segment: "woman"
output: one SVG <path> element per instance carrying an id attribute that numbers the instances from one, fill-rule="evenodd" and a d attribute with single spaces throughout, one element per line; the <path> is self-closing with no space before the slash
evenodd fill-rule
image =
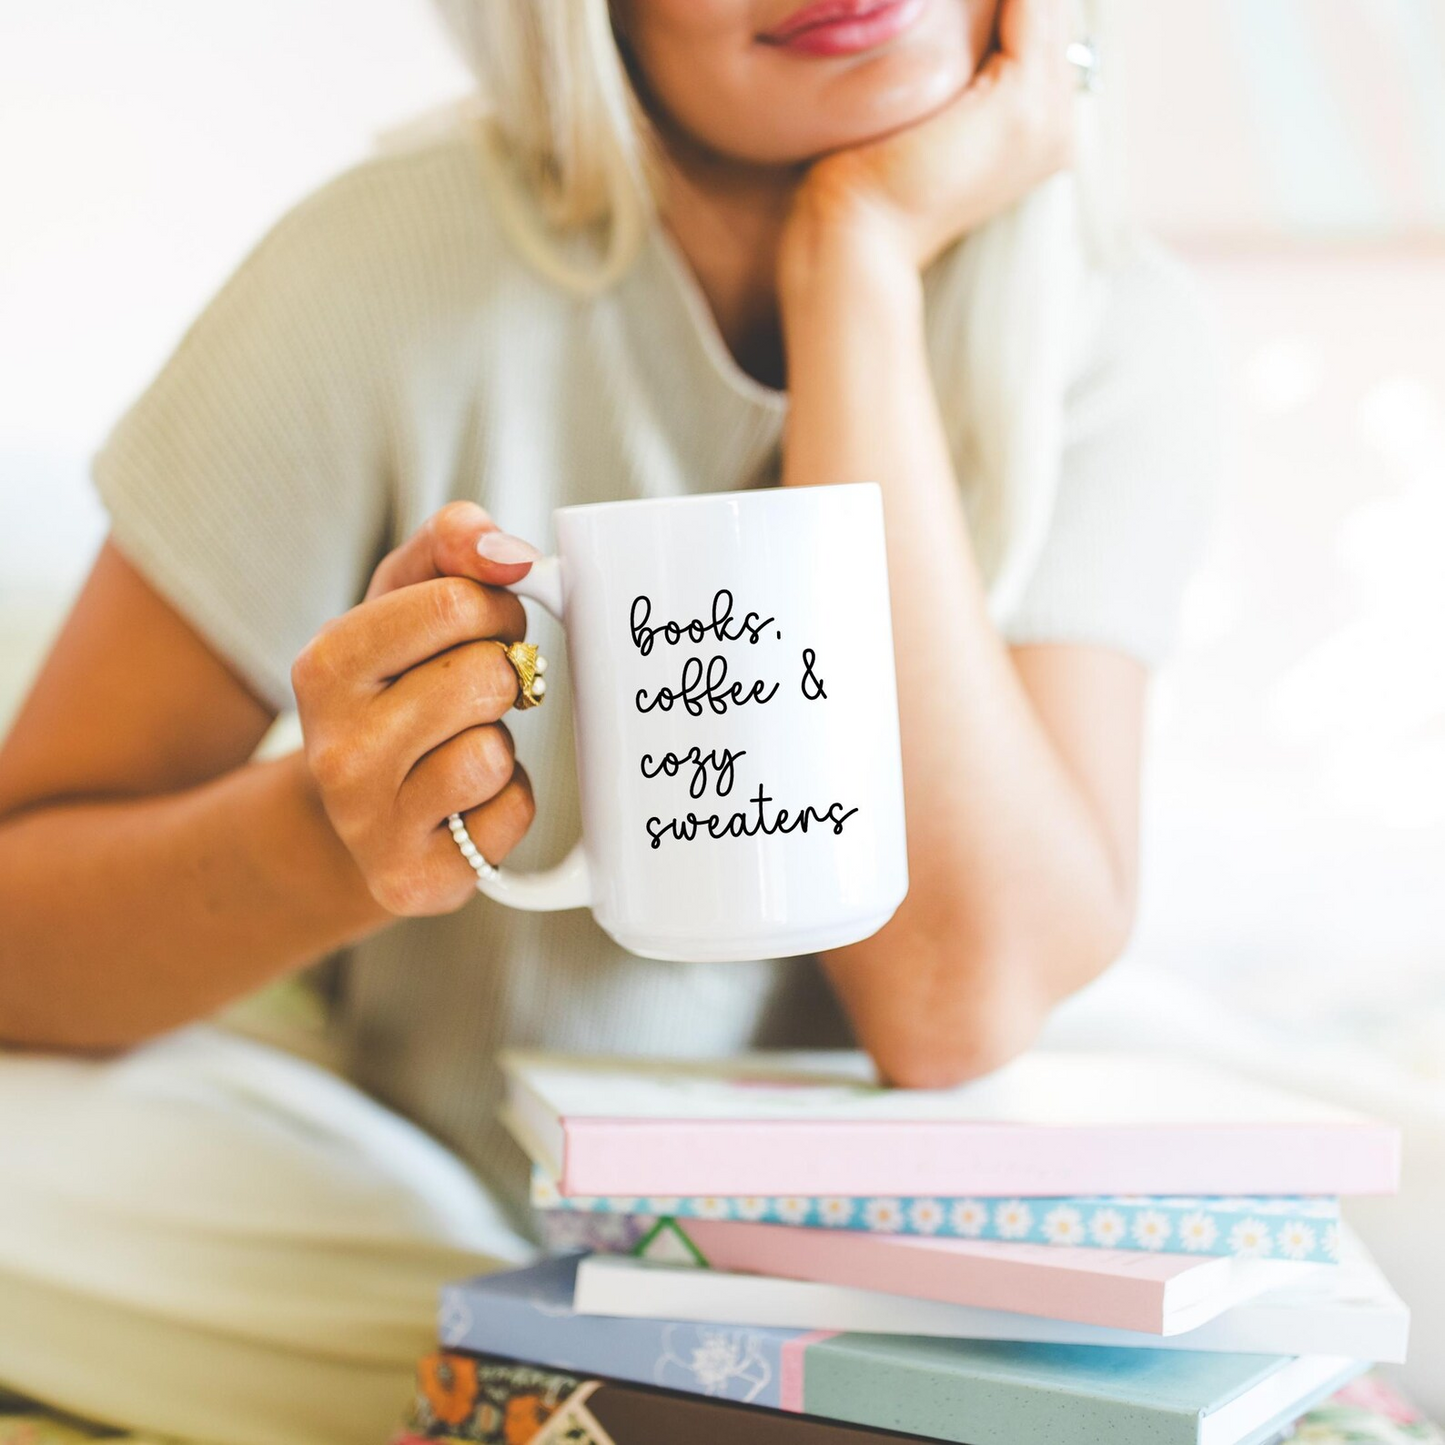
<path id="1" fill-rule="evenodd" d="M 856 1038 L 894 1083 L 935 1087 L 988 1071 L 1028 1044 L 1053 1004 L 1105 969 L 1124 944 L 1133 910 L 1141 726 L 1148 671 L 1163 652 L 1213 469 L 1216 378 L 1192 293 L 1167 264 L 1127 244 L 1110 218 L 1095 98 L 1080 94 L 1075 8 L 1061 0 L 655 0 L 454 0 L 445 8 L 493 103 L 493 118 L 360 166 L 299 206 L 262 243 L 198 321 L 95 461 L 113 533 L 0 759 L 0 1038 L 69 1054 L 129 1049 L 341 949 L 334 1019 L 349 1079 L 457 1150 L 491 1189 L 483 1195 L 443 1151 L 344 1084 L 209 1032 L 183 1033 L 112 1063 L 9 1061 L 0 1106 L 38 1169 L 0 1233 L 0 1292 L 26 1308 L 27 1340 L 0 1342 L 0 1381 L 119 1422 L 226 1440 L 362 1438 L 426 1338 L 433 1285 L 445 1275 L 521 1248 L 490 1200 L 522 1222 L 523 1163 L 492 1120 L 501 1044 L 680 1054 Z M 554 858 L 576 827 L 566 709 L 541 707 L 508 728 L 517 682 L 494 640 L 520 637 L 526 619 L 503 585 L 526 573 L 558 504 L 625 496 L 867 479 L 884 489 L 900 674 L 911 893 L 879 935 L 811 962 L 719 967 L 652 963 L 623 955 L 584 914 L 516 915 L 481 901 L 444 820 L 459 811 L 485 857 Z M 78 1382 L 52 1362 L 98 1330 L 134 1346 L 125 1367 Z M 81 1173 L 98 1181 L 63 1250 L 46 1254 L 47 1229 Z M 251 756 L 295 691 L 305 744 L 261 762 Z"/>

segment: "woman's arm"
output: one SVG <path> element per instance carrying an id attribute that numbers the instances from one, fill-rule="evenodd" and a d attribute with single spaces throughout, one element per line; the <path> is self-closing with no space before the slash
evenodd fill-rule
<path id="1" fill-rule="evenodd" d="M 519 635 L 524 620 L 515 599 L 479 581 L 513 582 L 527 564 L 491 562 L 477 554 L 476 539 L 490 525 L 479 507 L 449 507 L 381 565 L 367 601 L 322 631 L 297 667 L 307 749 L 273 761 L 248 762 L 272 719 L 268 710 L 110 544 L 106 546 L 0 757 L 0 1042 L 84 1050 L 119 1047 L 193 1019 L 406 913 L 447 911 L 472 897 L 472 876 L 439 824 L 453 809 L 469 809 L 468 826 L 488 857 L 499 859 L 523 834 L 531 819 L 531 796 L 499 719 L 515 695 L 515 676 L 497 648 L 471 639 Z"/>
<path id="2" fill-rule="evenodd" d="M 785 449 L 784 484 L 876 480 L 884 489 L 909 831 L 911 891 L 894 919 L 872 939 L 826 955 L 826 966 L 861 1038 L 888 1078 L 909 1085 L 940 1085 L 993 1068 L 1029 1043 L 1051 1005 L 1099 973 L 1122 949 L 1133 917 L 1140 738 L 1146 677 L 1141 665 L 1105 650 L 1060 646 L 1008 650 L 991 625 L 928 368 L 919 268 L 962 227 L 1000 207 L 987 190 L 987 128 L 1009 131 L 995 113 L 1004 78 L 997 66 L 967 103 L 995 107 L 964 118 L 978 173 L 948 216 L 909 211 L 887 187 L 927 189 L 930 151 L 957 131 L 958 116 L 942 117 L 869 153 L 847 153 L 822 163 L 801 193 L 780 258 L 780 293 L 792 400 Z M 1063 35 L 1037 0 L 1012 0 L 1005 13 L 1003 64 L 1030 47 L 1062 55 Z M 1045 173 L 1064 155 L 1046 134 L 1006 148 L 1012 175 L 1000 185 L 1033 181 L 1029 158 Z M 951 145 L 944 162 L 954 176 L 970 168 L 964 146 Z M 1038 125 L 1037 97 L 1027 123 Z"/>
<path id="3" fill-rule="evenodd" d="M 299 756 L 246 765 L 272 717 L 113 547 L 106 545 L 0 757 L 0 1040 L 33 1045 L 92 1048 L 123 1044 L 199 1016 L 378 923 L 381 915 L 329 824 Z"/>
<path id="4" fill-rule="evenodd" d="M 909 838 L 910 893 L 894 919 L 871 940 L 826 955 L 828 969 L 864 1043 L 887 1076 L 902 1084 L 941 1085 L 997 1065 L 1029 1042 L 1051 1004 L 1101 971 L 1121 950 L 1132 917 L 1137 783 L 1145 674 L 1141 666 L 1117 654 L 1077 647 L 1006 648 L 989 620 L 927 367 L 919 302 L 847 251 L 824 241 L 784 305 L 791 397 L 784 484 L 872 479 L 884 489 Z"/>

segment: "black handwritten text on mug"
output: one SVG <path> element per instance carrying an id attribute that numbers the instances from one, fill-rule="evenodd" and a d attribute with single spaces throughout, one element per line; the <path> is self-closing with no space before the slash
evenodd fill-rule
<path id="1" fill-rule="evenodd" d="M 644 754 L 641 760 L 641 769 L 643 776 L 650 779 L 663 775 L 671 778 L 688 768 L 692 769 L 688 790 L 691 798 L 699 798 L 706 791 L 709 767 L 716 773 L 715 789 L 718 795 L 725 796 L 731 791 L 735 775 L 734 770 L 736 762 L 746 754 L 746 750 L 720 749 L 704 755 L 699 747 L 695 746 L 682 756 L 669 752 L 655 762 L 652 753 Z"/>
<path id="2" fill-rule="evenodd" d="M 711 838 L 768 836 L 798 832 L 807 833 L 810 824 L 830 824 L 834 834 L 842 834 L 845 822 L 860 810 L 856 808 L 845 809 L 842 803 L 833 803 L 823 812 L 810 805 L 799 810 L 778 809 L 769 816 L 767 806 L 774 801 L 759 783 L 757 790 L 747 801 L 757 806 L 755 813 L 735 812 L 725 817 L 716 813 L 701 818 L 694 812 L 665 822 L 655 815 L 646 821 L 652 849 L 658 849 L 664 839 L 670 836 L 678 841 L 693 842 L 703 831 Z"/>
<path id="3" fill-rule="evenodd" d="M 759 641 L 763 632 L 775 619 L 771 617 L 761 619 L 755 611 L 736 621 L 732 616 L 733 596 L 729 589 L 721 589 L 713 596 L 711 617 L 707 621 L 697 618 L 681 623 L 672 620 L 650 626 L 652 603 L 646 595 L 638 595 L 632 603 L 630 625 L 632 638 L 641 655 L 648 657 L 659 634 L 666 643 L 675 645 L 684 639 L 698 645 L 710 637 L 719 643 L 746 639 L 752 645 Z"/>
<path id="4" fill-rule="evenodd" d="M 823 831 L 838 834 L 859 809 L 836 801 L 825 807 L 773 807 L 775 800 L 759 782 L 746 810 L 702 815 L 691 811 L 665 820 L 656 814 L 646 820 L 651 849 L 659 849 L 664 840 L 691 842 L 700 839 L 751 838 Z M 749 702 L 766 705 L 778 695 L 782 684 L 761 679 L 750 683 L 729 680 L 728 657 L 717 651 L 706 658 L 695 653 L 685 658 L 677 685 L 638 688 L 633 696 L 637 712 L 669 714 L 678 707 L 690 717 L 721 716 Z M 784 634 L 774 627 L 776 619 L 751 610 L 740 620 L 733 616 L 734 594 L 722 587 L 713 594 L 710 618 L 652 623 L 652 600 L 644 594 L 634 597 L 628 622 L 631 640 L 641 657 L 651 656 L 655 643 L 700 645 L 757 644 L 769 630 L 778 641 Z M 690 749 L 642 754 L 640 771 L 647 780 L 684 778 L 690 799 L 702 799 L 711 784 L 719 798 L 731 793 L 736 777 L 735 766 L 748 750 L 693 745 Z M 806 646 L 802 651 L 801 692 L 808 701 L 829 700 L 815 649 Z"/>
<path id="5" fill-rule="evenodd" d="M 804 696 L 810 700 L 826 699 L 827 695 L 823 683 L 823 679 L 815 673 L 816 654 L 813 648 L 805 648 L 802 652 L 802 659 L 804 666 L 804 674 L 801 680 L 801 689 Z"/>
<path id="6" fill-rule="evenodd" d="M 667 713 L 679 702 L 692 717 L 702 716 L 705 708 L 718 715 L 725 713 L 729 707 L 754 702 L 765 705 L 777 694 L 780 684 L 758 680 L 747 686 L 739 681 L 727 684 L 728 663 L 724 656 L 716 654 L 704 665 L 699 657 L 689 657 L 684 666 L 678 688 L 660 687 L 649 694 L 648 689 L 638 689 L 635 696 L 637 710 L 645 714 L 657 709 Z"/>

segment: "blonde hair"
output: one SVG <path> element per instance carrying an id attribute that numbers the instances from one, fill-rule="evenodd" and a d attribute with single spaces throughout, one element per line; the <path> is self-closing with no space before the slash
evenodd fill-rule
<path id="1" fill-rule="evenodd" d="M 993 615 L 1007 617 L 1033 572 L 1050 521 L 1061 453 L 1063 400 L 1080 334 L 1090 319 L 1091 280 L 1119 252 L 1122 233 L 1116 200 L 1112 114 L 1100 95 L 1082 104 L 1075 166 L 960 242 L 931 267 L 926 282 L 931 367 Z M 654 219 L 648 126 L 615 41 L 606 0 L 436 0 L 436 5 L 481 87 L 483 151 L 502 220 L 519 250 L 548 280 L 581 294 L 593 294 L 615 283 L 634 260 Z M 1080 0 L 1087 32 L 1099 42 L 1102 0 Z"/>

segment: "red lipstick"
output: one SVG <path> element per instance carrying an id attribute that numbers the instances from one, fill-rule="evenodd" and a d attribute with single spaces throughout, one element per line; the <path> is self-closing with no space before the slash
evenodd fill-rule
<path id="1" fill-rule="evenodd" d="M 795 11 L 770 30 L 757 37 L 760 42 L 803 55 L 834 57 L 859 53 L 887 43 L 906 30 L 918 17 L 929 0 L 814 0 Z"/>

